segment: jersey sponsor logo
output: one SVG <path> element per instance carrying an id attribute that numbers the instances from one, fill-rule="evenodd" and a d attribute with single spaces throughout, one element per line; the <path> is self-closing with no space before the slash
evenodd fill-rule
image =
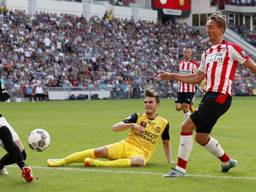
<path id="1" fill-rule="evenodd" d="M 220 53 L 216 53 L 208 55 L 206 59 L 206 63 L 214 63 L 212 62 L 217 61 L 219 63 L 223 63 L 224 58 L 225 54 L 226 53 L 218 52 Z"/>
<path id="2" fill-rule="evenodd" d="M 143 133 L 138 134 L 147 141 L 151 143 L 151 144 L 155 144 L 157 140 L 158 137 L 159 136 L 151 132 L 144 130 L 146 131 L 141 132 Z"/>
<path id="3" fill-rule="evenodd" d="M 155 125 L 157 124 L 153 121 L 148 121 L 148 124 L 150 124 L 154 126 Z"/>

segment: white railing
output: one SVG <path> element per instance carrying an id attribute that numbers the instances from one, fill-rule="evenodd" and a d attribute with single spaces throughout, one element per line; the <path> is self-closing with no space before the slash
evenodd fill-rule
<path id="1" fill-rule="evenodd" d="M 71 95 L 73 95 L 77 97 L 79 95 L 83 95 L 87 96 L 88 99 L 91 99 L 93 95 L 95 95 L 97 94 L 99 99 L 110 98 L 111 96 L 111 95 L 110 91 L 106 91 L 102 90 L 101 91 L 91 90 L 93 91 L 85 90 L 48 90 L 49 100 L 65 100 L 69 99 Z"/>
<path id="2" fill-rule="evenodd" d="M 144 20 L 152 22 L 157 22 L 157 11 L 151 9 L 147 9 L 132 7 L 113 6 L 108 2 L 98 3 L 94 3 L 82 2 L 84 3 L 76 2 L 59 1 L 47 0 L 8 0 L 6 3 L 7 8 L 12 9 L 24 10 L 32 15 L 38 12 L 44 12 L 55 13 L 59 14 L 64 13 L 73 15 L 77 15 L 81 16 L 82 15 L 88 20 L 93 16 L 97 16 L 102 19 L 106 11 L 112 11 L 113 17 L 125 19 L 130 20 L 132 17 L 136 21 L 140 20 Z"/>
<path id="3" fill-rule="evenodd" d="M 224 38 L 232 42 L 234 42 L 240 46 L 246 53 L 254 57 L 256 57 L 256 47 L 253 46 L 247 42 L 243 39 L 242 39 L 240 35 L 239 35 L 235 32 L 232 30 L 228 28 L 227 27 L 225 34 L 224 33 Z"/>

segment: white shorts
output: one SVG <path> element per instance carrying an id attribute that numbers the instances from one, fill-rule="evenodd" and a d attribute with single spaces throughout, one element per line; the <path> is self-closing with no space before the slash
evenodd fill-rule
<path id="1" fill-rule="evenodd" d="M 10 131 L 12 135 L 13 141 L 15 142 L 21 139 L 19 137 L 18 135 L 14 129 L 12 127 L 6 120 L 4 117 L 0 117 L 0 130 L 2 126 L 6 126 Z M 0 138 L 0 146 L 3 146 L 2 140 Z"/>

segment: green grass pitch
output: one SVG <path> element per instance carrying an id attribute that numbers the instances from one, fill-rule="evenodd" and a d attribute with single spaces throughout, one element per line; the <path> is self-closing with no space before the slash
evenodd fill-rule
<path id="1" fill-rule="evenodd" d="M 233 103 L 230 110 L 220 119 L 214 128 L 212 134 L 222 145 L 231 156 L 239 161 L 239 166 L 226 174 L 220 173 L 220 165 L 218 160 L 204 149 L 195 143 L 189 160 L 188 169 L 189 176 L 181 179 L 169 179 L 161 178 L 162 174 L 170 170 L 171 165 L 167 165 L 161 142 L 154 155 L 146 167 L 142 168 L 86 168 L 81 164 L 74 164 L 64 168 L 48 168 L 46 162 L 47 158 L 58 158 L 74 152 L 119 141 L 127 136 L 127 132 L 116 133 L 111 130 L 111 126 L 134 112 L 143 112 L 143 100 L 113 100 L 91 101 L 73 101 L 18 103 L 1 103 L 1 112 L 12 126 L 16 129 L 24 144 L 28 155 L 27 163 L 32 166 L 36 178 L 34 183 L 25 183 L 19 170 L 15 165 L 8 167 L 9 175 L 0 177 L 0 192 L 51 192 L 62 192 L 66 191 L 83 192 L 101 191 L 106 192 L 118 191 L 131 192 L 154 192 L 158 191 L 163 192 L 167 191 L 182 192 L 198 192 L 202 191 L 213 192 L 256 191 L 256 97 L 233 98 Z M 183 120 L 183 114 L 175 111 L 173 100 L 162 99 L 159 114 L 169 120 L 171 127 L 171 141 L 175 160 L 177 156 L 179 137 L 179 128 Z M 51 134 L 51 147 L 43 152 L 35 152 L 29 149 L 26 142 L 29 132 L 35 128 L 44 128 Z M 0 157 L 6 152 L 0 148 Z"/>

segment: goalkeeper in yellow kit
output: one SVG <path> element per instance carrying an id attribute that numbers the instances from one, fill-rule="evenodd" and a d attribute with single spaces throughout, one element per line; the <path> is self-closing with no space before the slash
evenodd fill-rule
<path id="1" fill-rule="evenodd" d="M 154 91 L 150 90 L 146 90 L 144 97 L 144 113 L 135 113 L 129 117 L 122 121 L 117 123 L 112 126 L 113 131 L 118 132 L 130 129 L 129 134 L 127 138 L 116 143 L 93 149 L 89 149 L 84 151 L 74 153 L 66 157 L 59 159 L 47 159 L 48 166 L 53 167 L 65 166 L 65 165 L 78 162 L 84 162 L 84 165 L 90 167 L 94 166 L 98 167 L 102 166 L 107 167 L 111 166 L 116 167 L 145 166 L 148 161 L 152 155 L 157 145 L 158 141 L 162 138 L 164 151 L 167 158 L 168 163 L 172 162 L 171 147 L 169 140 L 170 139 L 169 132 L 169 124 L 167 120 L 159 116 L 156 111 L 159 105 L 159 98 L 158 94 Z M 111 161 L 104 161 L 96 160 L 96 158 L 105 158 Z"/>

